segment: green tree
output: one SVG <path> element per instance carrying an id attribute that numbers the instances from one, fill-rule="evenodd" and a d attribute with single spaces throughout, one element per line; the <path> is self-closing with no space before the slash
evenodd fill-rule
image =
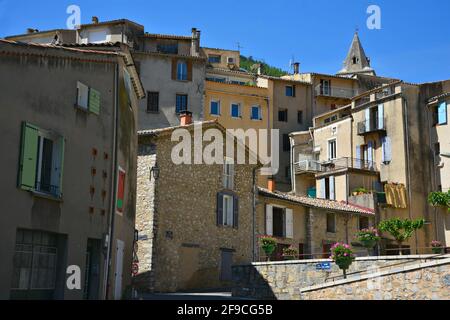
<path id="1" fill-rule="evenodd" d="M 408 240 L 413 234 L 416 230 L 421 229 L 424 225 L 425 221 L 426 220 L 422 218 L 414 220 L 406 219 L 403 220 L 399 218 L 396 217 L 380 222 L 379 226 L 379 230 L 390 233 L 394 238 L 397 242 L 399 246 L 399 254 L 402 255 L 402 243 Z"/>
<path id="2" fill-rule="evenodd" d="M 437 207 L 442 207 L 447 208 L 450 213 L 450 190 L 447 192 L 431 192 L 428 196 L 428 201 L 430 205 Z"/>
<path id="3" fill-rule="evenodd" d="M 256 71 L 255 67 L 258 63 L 262 65 L 263 74 L 270 76 L 279 77 L 287 74 L 287 72 L 279 68 L 275 67 L 272 66 L 262 61 L 255 59 L 251 56 L 247 57 L 241 55 L 240 58 L 240 67 L 248 71 L 249 72 L 256 73 L 257 69 Z"/>

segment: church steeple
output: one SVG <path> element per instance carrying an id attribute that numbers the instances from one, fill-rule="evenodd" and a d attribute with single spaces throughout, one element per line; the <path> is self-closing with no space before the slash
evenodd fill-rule
<path id="1" fill-rule="evenodd" d="M 343 68 L 336 74 L 341 75 L 347 75 L 351 76 L 355 74 L 362 74 L 375 75 L 375 71 L 370 67 L 370 59 L 366 56 L 358 35 L 358 31 L 356 31 L 353 38 L 349 51 L 345 60 L 343 64 Z"/>

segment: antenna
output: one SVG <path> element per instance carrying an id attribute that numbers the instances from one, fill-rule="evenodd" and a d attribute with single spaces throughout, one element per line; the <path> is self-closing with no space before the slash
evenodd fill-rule
<path id="1" fill-rule="evenodd" d="M 290 59 L 288 68 L 289 72 L 289 73 L 293 73 L 293 66 L 295 62 L 295 57 L 296 56 L 292 55 L 291 59 Z"/>
<path id="2" fill-rule="evenodd" d="M 241 51 L 242 47 L 243 49 L 244 47 L 240 45 L 240 42 L 236 42 L 237 47 L 238 51 Z"/>

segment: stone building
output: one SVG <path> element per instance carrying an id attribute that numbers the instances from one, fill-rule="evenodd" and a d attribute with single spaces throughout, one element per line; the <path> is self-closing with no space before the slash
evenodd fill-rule
<path id="1" fill-rule="evenodd" d="M 225 129 L 215 121 L 191 123 L 191 114 L 184 114 L 181 126 L 139 131 L 139 144 L 137 190 L 137 219 L 136 224 L 139 234 L 138 248 L 139 274 L 135 279 L 135 286 L 148 291 L 167 292 L 197 288 L 216 288 L 230 285 L 232 264 L 252 261 L 255 252 L 254 233 L 254 190 L 255 172 L 258 166 L 255 158 L 247 164 L 233 164 L 233 158 L 225 158 L 225 163 L 175 164 L 171 153 L 179 154 L 180 150 L 176 149 L 181 135 L 189 144 L 188 151 L 184 151 L 189 159 L 196 158 L 207 150 L 209 143 L 202 141 L 202 133 L 226 138 Z M 250 157 L 248 149 L 234 139 L 235 152 L 243 152 Z M 200 133 L 200 140 L 195 137 Z"/>
<path id="2" fill-rule="evenodd" d="M 367 255 L 367 251 L 357 241 L 356 234 L 359 230 L 373 226 L 375 222 L 375 215 L 373 210 L 368 209 L 338 201 L 314 198 L 276 191 L 271 180 L 267 189 L 260 187 L 258 192 L 257 223 L 256 231 L 257 235 L 268 235 L 274 237 L 277 242 L 277 248 L 270 258 L 270 261 L 283 260 L 283 248 L 292 247 L 298 250 L 298 259 L 314 259 L 329 258 L 331 245 L 337 242 L 351 243 L 359 254 Z M 258 253 L 257 261 L 265 261 L 267 258 L 264 252 L 260 249 Z"/>
<path id="3" fill-rule="evenodd" d="M 0 39 L 0 84 L 2 91 L 1 140 L 6 152 L 1 155 L 0 163 L 5 168 L 0 189 L 5 196 L 4 203 L 8 211 L 0 216 L 2 267 L 0 273 L 0 299 L 85 299 L 122 298 L 131 282 L 130 268 L 132 261 L 134 235 L 137 138 L 137 101 L 143 97 L 144 92 L 135 73 L 133 62 L 124 54 L 108 51 L 99 51 L 50 45 L 30 44 Z M 79 266 L 81 273 L 81 289 L 70 290 L 66 285 L 68 266 Z"/>

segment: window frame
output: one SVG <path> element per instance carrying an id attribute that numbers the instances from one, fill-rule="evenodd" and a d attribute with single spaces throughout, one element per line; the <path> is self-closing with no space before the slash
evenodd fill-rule
<path id="1" fill-rule="evenodd" d="M 337 227 L 336 224 L 336 213 L 332 212 L 327 212 L 326 215 L 326 231 L 327 233 L 336 234 Z M 331 214 L 333 218 L 332 220 L 333 228 L 331 228 L 332 230 L 329 229 L 329 217 Z"/>
<path id="2" fill-rule="evenodd" d="M 295 85 L 286 85 L 285 88 L 285 96 L 288 97 L 295 97 Z M 287 91 L 290 90 L 290 92 Z"/>
<path id="3" fill-rule="evenodd" d="M 234 190 L 235 165 L 234 162 L 232 158 L 225 157 L 224 160 L 223 169 L 223 173 L 222 177 L 223 181 L 223 187 L 227 190 Z"/>
<path id="4" fill-rule="evenodd" d="M 283 122 L 287 123 L 288 121 L 288 109 L 286 108 L 279 108 L 278 111 L 278 122 Z"/>
<path id="5" fill-rule="evenodd" d="M 223 205 L 223 210 L 222 214 L 223 214 L 222 220 L 223 226 L 232 227 L 234 226 L 234 199 L 233 195 L 229 194 L 223 194 L 223 199 L 222 197 Z"/>
<path id="6" fill-rule="evenodd" d="M 332 138 L 327 140 L 327 155 L 328 161 L 336 160 L 337 158 L 337 138 Z M 331 145 L 334 141 L 334 157 L 331 156 L 331 151 L 333 151 L 333 148 L 332 150 Z"/>
<path id="7" fill-rule="evenodd" d="M 188 63 L 184 60 L 178 60 L 177 63 L 177 67 L 176 80 L 179 81 L 188 81 Z"/>
<path id="8" fill-rule="evenodd" d="M 230 114 L 231 118 L 238 119 L 242 118 L 241 107 L 241 103 L 231 102 L 230 105 Z M 237 106 L 238 110 L 238 116 L 233 116 L 233 106 Z"/>
<path id="9" fill-rule="evenodd" d="M 251 109 L 250 119 L 255 121 L 259 121 L 263 120 L 262 117 L 262 110 L 260 105 L 253 105 L 252 104 Z M 257 119 L 253 117 L 253 111 L 255 107 L 258 111 L 258 117 Z"/>
<path id="10" fill-rule="evenodd" d="M 297 113 L 297 123 L 299 124 L 303 124 L 303 110 L 298 110 Z"/>
<path id="11" fill-rule="evenodd" d="M 210 115 L 213 116 L 221 116 L 221 103 L 219 99 L 211 99 L 210 102 Z M 217 113 L 213 113 L 212 104 L 215 103 L 217 104 Z"/>
<path id="12" fill-rule="evenodd" d="M 149 113 L 159 113 L 159 91 L 147 91 L 147 107 L 146 112 Z M 156 106 L 156 110 L 151 109 L 149 108 L 150 104 L 150 96 L 155 96 L 156 94 L 156 101 L 157 99 Z"/>
<path id="13" fill-rule="evenodd" d="M 176 95 L 176 99 L 175 108 L 176 114 L 179 114 L 185 111 L 187 111 L 189 110 L 188 105 L 188 95 L 183 93 L 177 93 Z M 183 98 L 185 98 L 186 108 L 184 109 L 178 108 L 178 97 Z"/>

